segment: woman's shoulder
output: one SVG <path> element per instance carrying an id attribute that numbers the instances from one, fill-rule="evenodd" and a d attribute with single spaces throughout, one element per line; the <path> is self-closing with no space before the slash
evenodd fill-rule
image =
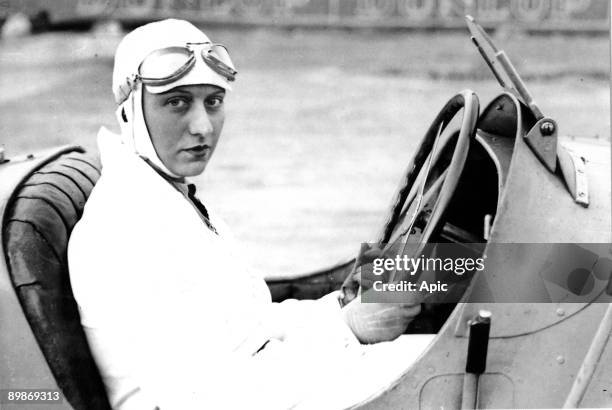
<path id="1" fill-rule="evenodd" d="M 75 231 L 80 232 L 88 242 L 92 238 L 103 238 L 112 239 L 112 243 L 119 243 L 124 239 L 128 240 L 136 230 L 141 230 L 147 226 L 147 219 L 150 206 L 146 204 L 154 202 L 143 197 L 143 193 L 135 184 L 134 188 L 128 179 L 124 180 L 110 177 L 103 172 L 97 183 L 93 188 L 90 195 L 85 204 L 82 216 L 75 227 Z"/>

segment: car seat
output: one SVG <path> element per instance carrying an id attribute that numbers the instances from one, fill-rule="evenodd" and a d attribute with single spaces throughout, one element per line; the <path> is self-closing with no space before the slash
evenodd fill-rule
<path id="1" fill-rule="evenodd" d="M 81 325 L 77 304 L 74 299 L 69 280 L 67 260 L 67 246 L 70 233 L 82 214 L 85 203 L 100 174 L 100 164 L 96 158 L 79 150 L 64 154 L 31 173 L 14 192 L 5 214 L 3 227 L 4 247 L 9 272 L 25 315 L 54 376 L 65 397 L 75 410 L 110 410 L 110 406 L 100 374 L 94 361 Z"/>

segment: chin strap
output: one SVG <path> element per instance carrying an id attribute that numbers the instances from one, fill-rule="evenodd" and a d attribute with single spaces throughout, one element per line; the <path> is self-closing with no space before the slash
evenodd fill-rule
<path id="1" fill-rule="evenodd" d="M 129 97 L 124 103 L 120 105 L 116 112 L 116 118 L 120 125 L 122 142 L 133 152 L 137 155 L 146 160 L 151 164 L 155 165 L 156 170 L 160 170 L 163 174 L 171 177 L 180 179 L 182 177 L 171 172 L 159 157 L 153 144 L 145 121 L 142 103 L 142 96 L 143 88 L 139 85 L 131 92 Z M 123 118 L 126 117 L 127 121 Z"/>

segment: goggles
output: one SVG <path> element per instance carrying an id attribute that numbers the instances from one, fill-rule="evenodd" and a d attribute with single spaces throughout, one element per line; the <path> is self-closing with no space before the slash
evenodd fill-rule
<path id="1" fill-rule="evenodd" d="M 127 86 L 133 90 L 138 81 L 146 85 L 157 86 L 163 86 L 174 82 L 185 76 L 194 66 L 199 55 L 209 68 L 229 81 L 234 81 L 237 73 L 227 50 L 223 45 L 205 42 L 201 43 L 188 43 L 184 46 L 173 46 L 156 50 L 147 55 L 139 65 L 137 73 L 132 78 L 127 80 Z"/>

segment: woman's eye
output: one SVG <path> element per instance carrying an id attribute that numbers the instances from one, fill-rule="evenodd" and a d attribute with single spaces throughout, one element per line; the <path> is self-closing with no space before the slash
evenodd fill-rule
<path id="1" fill-rule="evenodd" d="M 211 97 L 206 100 L 206 106 L 209 108 L 219 108 L 223 103 L 223 98 L 218 96 L 214 96 L 216 97 Z"/>
<path id="2" fill-rule="evenodd" d="M 188 100 L 187 102 L 184 98 L 172 98 L 168 100 L 166 104 L 171 107 L 177 109 L 185 108 L 188 104 Z"/>

